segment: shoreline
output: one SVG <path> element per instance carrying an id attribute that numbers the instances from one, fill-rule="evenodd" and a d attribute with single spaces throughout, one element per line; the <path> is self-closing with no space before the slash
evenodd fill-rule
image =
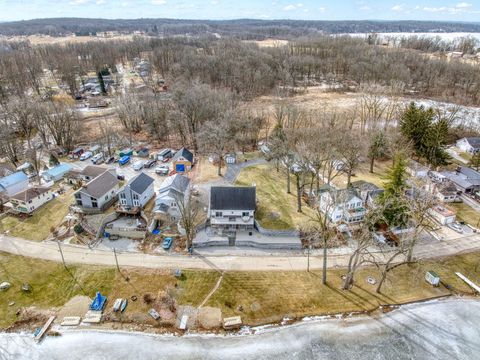
<path id="1" fill-rule="evenodd" d="M 112 334 L 140 335 L 156 337 L 187 337 L 206 336 L 230 337 L 254 335 L 261 333 L 266 330 L 272 330 L 314 322 L 329 320 L 362 320 L 375 319 L 408 306 L 447 301 L 452 301 L 473 300 L 480 301 L 477 295 L 461 295 L 449 294 L 431 298 L 426 298 L 400 304 L 391 304 L 379 305 L 376 309 L 365 311 L 314 314 L 302 317 L 294 318 L 284 318 L 280 321 L 256 325 L 244 325 L 237 330 L 229 331 L 220 328 L 216 330 L 207 330 L 197 329 L 184 331 L 167 327 L 156 327 L 140 323 L 126 323 L 108 322 L 98 325 L 93 325 L 69 327 L 63 327 L 60 325 L 53 325 L 45 337 L 55 337 L 70 333 L 94 332 Z M 30 324 L 13 325 L 9 328 L 0 331 L 0 334 L 6 334 L 31 335 L 36 327 L 35 323 L 31 322 Z"/>

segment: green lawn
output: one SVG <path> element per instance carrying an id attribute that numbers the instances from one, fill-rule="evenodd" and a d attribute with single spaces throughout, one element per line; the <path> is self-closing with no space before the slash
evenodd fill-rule
<path id="1" fill-rule="evenodd" d="M 308 223 L 311 218 L 315 216 L 315 211 L 303 203 L 303 213 L 298 213 L 297 208 L 296 185 L 294 176 L 291 176 L 291 194 L 287 194 L 287 185 L 286 175 L 284 171 L 277 172 L 275 168 L 269 164 L 248 167 L 242 170 L 236 181 L 236 185 L 243 186 L 250 186 L 256 183 L 257 193 L 257 200 L 258 204 L 256 213 L 256 217 L 260 224 L 265 228 L 282 230 L 293 229 L 300 225 Z"/>
<path id="2" fill-rule="evenodd" d="M 96 291 L 109 292 L 113 283 L 112 281 L 115 276 L 115 272 L 113 268 L 84 267 L 69 265 L 69 273 L 65 270 L 62 264 L 54 262 L 44 261 L 0 253 L 0 282 L 7 281 L 13 286 L 6 291 L 0 291 L 0 328 L 10 325 L 16 318 L 15 312 L 18 308 L 35 305 L 40 308 L 45 308 L 64 305 L 72 296 L 81 295 L 94 296 Z M 22 292 L 21 287 L 25 282 L 31 285 L 31 293 Z M 15 302 L 15 306 L 9 306 L 10 302 Z"/>
<path id="3" fill-rule="evenodd" d="M 392 271 L 380 295 L 375 293 L 375 287 L 366 282 L 367 276 L 379 277 L 376 268 L 364 268 L 357 273 L 355 287 L 350 291 L 341 290 L 343 269 L 328 270 L 327 285 L 321 285 L 321 271 L 308 272 L 267 271 L 225 272 L 221 285 L 205 305 L 218 307 L 222 310 L 223 316 L 240 315 L 245 322 L 252 325 L 277 321 L 286 316 L 294 317 L 356 311 L 368 311 L 376 309 L 380 304 L 395 304 L 421 300 L 451 294 L 444 286 L 433 288 L 424 281 L 425 271 L 432 270 L 437 272 L 443 282 L 450 285 L 454 293 L 472 294 L 472 290 L 453 273 L 459 271 L 476 283 L 480 283 L 480 253 L 473 253 L 407 266 L 401 266 Z M 0 329 L 9 326 L 17 319 L 15 313 L 18 308 L 32 306 L 43 309 L 61 306 L 74 296 L 81 295 L 92 297 L 99 290 L 108 297 L 110 308 L 115 298 L 137 296 L 139 300 L 130 302 L 125 315 L 139 321 L 149 320 L 146 313 L 151 306 L 143 301 L 143 295 L 149 293 L 155 298 L 169 292 L 176 300 L 178 305 L 198 306 L 215 285 L 220 275 L 217 271 L 185 270 L 181 279 L 176 279 L 171 271 L 133 268 L 122 269 L 123 276 L 111 267 L 68 265 L 68 271 L 59 263 L 26 258 L 0 252 L 0 282 L 7 281 L 13 285 L 10 289 L 0 292 Z M 29 283 L 32 289 L 30 293 L 21 292 L 22 283 Z M 129 281 L 125 281 L 124 276 L 128 276 Z"/>
<path id="4" fill-rule="evenodd" d="M 464 203 L 454 203 L 450 205 L 457 211 L 457 220 L 464 221 L 469 224 L 473 226 L 477 226 L 479 223 L 480 217 L 480 213 L 471 208 L 470 206 Z"/>
<path id="5" fill-rule="evenodd" d="M 59 226 L 64 218 L 68 213 L 68 209 L 72 202 L 72 191 L 69 191 L 54 199 L 35 211 L 33 215 L 24 219 L 14 216 L 8 216 L 1 220 L 0 221 L 0 232 L 30 240 L 41 241 L 48 237 L 52 229 L 50 228 Z"/>

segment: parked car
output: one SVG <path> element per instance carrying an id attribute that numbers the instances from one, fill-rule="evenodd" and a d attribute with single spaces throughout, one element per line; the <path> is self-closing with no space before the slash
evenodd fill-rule
<path id="1" fill-rule="evenodd" d="M 95 154 L 97 155 L 93 156 L 91 160 L 93 164 L 97 165 L 103 163 L 104 159 L 103 154 Z"/>
<path id="2" fill-rule="evenodd" d="M 139 160 L 135 162 L 132 166 L 132 168 L 136 171 L 137 171 L 141 170 L 144 166 L 145 162 L 141 160 Z"/>
<path id="3" fill-rule="evenodd" d="M 124 165 L 128 163 L 130 161 L 131 157 L 126 155 L 126 156 L 121 157 L 118 162 L 119 162 L 120 165 Z"/>
<path id="4" fill-rule="evenodd" d="M 83 153 L 80 157 L 80 161 L 84 161 L 92 157 L 93 155 L 93 153 L 89 151 L 87 151 Z"/>
<path id="5" fill-rule="evenodd" d="M 144 168 L 150 168 L 154 165 L 156 164 L 157 160 L 153 159 L 149 159 L 151 160 L 146 161 L 144 165 Z"/>
<path id="6" fill-rule="evenodd" d="M 166 237 L 163 242 L 162 244 L 162 248 L 165 250 L 167 250 L 171 247 L 173 242 L 173 238 L 169 237 Z"/>
<path id="7" fill-rule="evenodd" d="M 165 165 L 160 165 L 155 168 L 155 173 L 159 175 L 166 176 L 169 174 L 170 170 L 169 166 Z"/>
<path id="8" fill-rule="evenodd" d="M 106 164 L 110 164 L 118 161 L 118 158 L 114 156 L 110 156 L 105 162 Z"/>

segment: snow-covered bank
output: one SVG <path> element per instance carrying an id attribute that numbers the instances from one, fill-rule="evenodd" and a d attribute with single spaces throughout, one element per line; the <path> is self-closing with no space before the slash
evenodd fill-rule
<path id="1" fill-rule="evenodd" d="M 0 359 L 126 359 L 130 358 L 151 359 L 321 359 L 413 359 L 474 359 L 480 357 L 480 301 L 473 299 L 449 299 L 405 306 L 400 309 L 377 318 L 363 317 L 355 317 L 344 319 L 322 319 L 281 327 L 268 328 L 254 335 L 239 336 L 191 335 L 181 337 L 120 333 L 109 333 L 88 331 L 82 332 L 68 332 L 57 338 L 48 338 L 38 346 L 33 341 L 31 335 L 11 334 L 0 334 Z"/>

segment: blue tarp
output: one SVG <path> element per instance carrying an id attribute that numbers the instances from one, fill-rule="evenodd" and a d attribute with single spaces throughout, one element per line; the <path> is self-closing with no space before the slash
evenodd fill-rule
<path id="1" fill-rule="evenodd" d="M 161 231 L 158 229 L 154 229 L 152 232 L 152 234 L 157 235 L 159 235 Z"/>
<path id="2" fill-rule="evenodd" d="M 100 292 L 101 291 L 98 291 L 90 306 L 90 309 L 96 311 L 100 311 L 104 308 L 106 301 L 106 296 L 102 296 Z"/>

